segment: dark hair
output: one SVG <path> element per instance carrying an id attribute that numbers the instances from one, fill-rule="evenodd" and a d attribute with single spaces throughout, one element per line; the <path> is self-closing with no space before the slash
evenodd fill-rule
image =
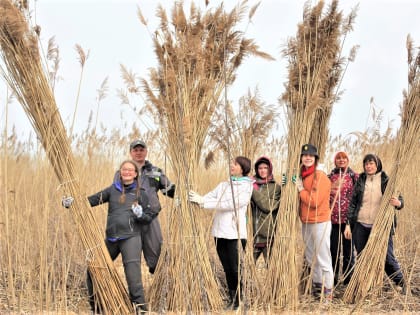
<path id="1" fill-rule="evenodd" d="M 238 163 L 241 167 L 243 176 L 247 176 L 249 173 L 251 169 L 251 160 L 246 157 L 242 156 L 238 156 L 234 159 L 236 163 Z"/>
<path id="2" fill-rule="evenodd" d="M 363 159 L 363 168 L 365 171 L 365 163 L 368 162 L 372 161 L 376 164 L 377 168 L 376 174 L 382 171 L 382 163 L 380 159 L 377 155 L 373 154 L 369 153 L 371 154 L 364 155 L 366 156 Z"/>

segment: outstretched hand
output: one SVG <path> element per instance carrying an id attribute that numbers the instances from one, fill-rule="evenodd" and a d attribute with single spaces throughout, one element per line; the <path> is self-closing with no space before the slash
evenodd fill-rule
<path id="1" fill-rule="evenodd" d="M 192 202 L 199 204 L 202 208 L 204 202 L 203 197 L 194 191 L 190 190 L 188 195 L 188 199 L 191 203 Z"/>
<path id="2" fill-rule="evenodd" d="M 70 208 L 70 207 L 72 204 L 74 200 L 74 198 L 70 196 L 64 196 L 62 199 L 62 206 L 66 208 Z"/>

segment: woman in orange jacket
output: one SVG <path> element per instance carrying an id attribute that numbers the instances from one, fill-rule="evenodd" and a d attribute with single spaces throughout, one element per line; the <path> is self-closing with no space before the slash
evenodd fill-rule
<path id="1" fill-rule="evenodd" d="M 326 300 L 332 300 L 332 290 L 334 283 L 334 277 L 330 249 L 331 220 L 330 219 L 331 213 L 329 205 L 329 199 L 331 187 L 331 183 L 326 174 L 322 171 L 316 169 L 319 159 L 316 147 L 310 144 L 305 144 L 302 148 L 300 159 L 301 165 L 300 176 L 293 179 L 299 192 L 300 206 L 299 213 L 302 224 L 302 233 L 305 244 L 305 261 L 311 268 L 313 285 L 315 294 L 322 294 Z"/>

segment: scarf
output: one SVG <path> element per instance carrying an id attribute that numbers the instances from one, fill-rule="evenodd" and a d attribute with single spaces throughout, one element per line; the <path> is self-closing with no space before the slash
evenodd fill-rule
<path id="1" fill-rule="evenodd" d="M 302 179 L 303 179 L 312 174 L 315 172 L 315 164 L 313 164 L 313 165 L 308 168 L 307 168 L 303 166 L 302 165 L 301 174 Z"/>
<path id="2" fill-rule="evenodd" d="M 239 177 L 235 176 L 231 176 L 231 180 L 234 181 L 251 181 L 251 178 L 247 176 L 241 176 Z"/>
<path id="3" fill-rule="evenodd" d="M 274 181 L 274 178 L 272 174 L 266 178 L 262 179 L 262 178 L 253 177 L 254 183 L 253 181 L 253 186 L 255 190 L 259 190 L 259 188 L 261 185 L 269 183 Z"/>

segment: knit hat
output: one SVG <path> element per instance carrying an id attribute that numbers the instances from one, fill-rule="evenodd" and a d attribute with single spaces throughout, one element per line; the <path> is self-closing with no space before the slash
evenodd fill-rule
<path id="1" fill-rule="evenodd" d="M 339 166 L 336 165 L 336 161 L 337 157 L 341 156 L 346 158 L 348 161 L 349 163 L 349 158 L 346 152 L 342 151 L 339 151 L 335 153 L 333 160 L 334 165 L 337 167 Z"/>

